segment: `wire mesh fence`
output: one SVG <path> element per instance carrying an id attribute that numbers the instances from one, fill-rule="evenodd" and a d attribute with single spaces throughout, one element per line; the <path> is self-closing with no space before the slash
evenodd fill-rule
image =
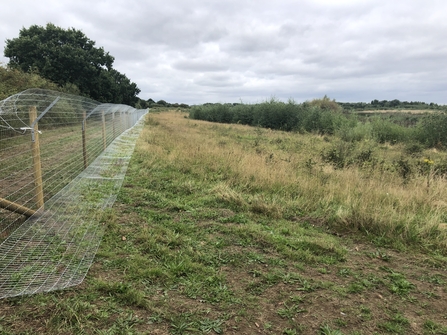
<path id="1" fill-rule="evenodd" d="M 79 284 L 85 276 L 92 262 L 101 239 L 103 228 L 98 222 L 97 214 L 99 210 L 112 205 L 123 180 L 135 143 L 142 126 L 141 119 L 148 110 L 138 110 L 127 105 L 102 104 L 83 97 L 69 95 L 46 90 L 31 89 L 10 97 L 0 102 L 0 298 L 60 289 Z"/>

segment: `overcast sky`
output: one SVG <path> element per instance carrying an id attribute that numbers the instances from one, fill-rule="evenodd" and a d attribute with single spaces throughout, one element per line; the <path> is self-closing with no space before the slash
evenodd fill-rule
<path id="1" fill-rule="evenodd" d="M 141 90 L 140 98 L 197 104 L 208 102 L 261 102 L 273 97 L 285 101 L 290 98 L 298 102 L 327 96 L 342 102 L 381 100 L 421 101 L 447 104 L 447 0 L 202 0 L 69 0 L 16 0 L 3 2 L 0 11 L 0 39 L 3 53 L 6 39 L 18 37 L 20 30 L 35 24 L 42 26 L 52 23 L 65 29 L 74 28 L 83 32 L 86 36 L 115 57 L 114 68 L 135 82 Z M 9 59 L 1 57 L 0 62 L 7 63 Z"/>

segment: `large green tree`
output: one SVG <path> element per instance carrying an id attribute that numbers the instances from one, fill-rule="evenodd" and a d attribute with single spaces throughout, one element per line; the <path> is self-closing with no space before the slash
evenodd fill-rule
<path id="1" fill-rule="evenodd" d="M 8 66 L 15 68 L 19 68 L 24 71 L 38 71 L 41 76 L 50 80 L 62 87 L 68 83 L 76 85 L 81 93 L 101 102 L 123 103 L 133 105 L 138 101 L 137 95 L 140 91 L 135 83 L 133 83 L 124 75 L 112 68 L 114 58 L 102 48 L 95 47 L 95 42 L 87 38 L 81 31 L 71 28 L 66 30 L 49 23 L 44 27 L 35 25 L 21 30 L 17 38 L 6 40 L 4 55 L 10 59 Z"/>

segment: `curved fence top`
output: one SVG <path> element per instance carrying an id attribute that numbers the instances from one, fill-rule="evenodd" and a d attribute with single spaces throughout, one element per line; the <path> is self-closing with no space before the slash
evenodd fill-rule
<path id="1" fill-rule="evenodd" d="M 50 125 L 51 127 L 68 125 L 84 117 L 84 113 L 88 116 L 94 116 L 100 114 L 109 115 L 117 112 L 124 113 L 135 113 L 136 109 L 130 106 L 121 104 L 100 103 L 94 100 L 88 98 L 55 91 L 40 89 L 28 89 L 0 101 L 0 129 L 14 131 L 23 132 L 23 128 L 30 127 L 29 120 L 29 110 L 32 106 L 36 108 L 37 118 L 40 122 L 41 127 Z"/>
<path id="2" fill-rule="evenodd" d="M 94 218 L 96 210 L 112 205 L 123 179 L 140 127 L 134 127 L 148 111 L 136 109 L 130 106 L 117 104 L 105 104 L 83 97 L 43 89 L 29 89 L 0 101 L 0 298 L 53 290 L 79 284 L 87 273 L 99 244 L 102 234 L 102 229 Z"/>

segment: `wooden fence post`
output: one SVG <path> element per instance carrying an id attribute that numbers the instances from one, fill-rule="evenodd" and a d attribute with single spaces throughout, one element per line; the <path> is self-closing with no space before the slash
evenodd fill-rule
<path id="1" fill-rule="evenodd" d="M 18 213 L 26 216 L 29 217 L 36 214 L 38 212 L 36 211 L 26 207 L 10 201 L 2 198 L 0 198 L 0 208 L 3 208 L 13 212 L 17 212 Z"/>
<path id="2" fill-rule="evenodd" d="M 34 122 L 37 118 L 37 110 L 35 106 L 31 106 L 29 110 L 30 125 L 34 124 L 34 128 L 31 129 L 32 137 L 32 145 L 33 162 L 34 180 L 36 201 L 37 207 L 43 209 L 44 205 L 43 187 L 42 176 L 41 162 L 40 151 L 39 134 L 38 127 L 38 122 Z"/>
<path id="3" fill-rule="evenodd" d="M 115 112 L 113 112 L 112 117 L 113 134 L 113 139 L 117 138 L 116 137 L 115 121 Z"/>
<path id="4" fill-rule="evenodd" d="M 86 111 L 83 111 L 83 115 L 82 130 L 82 137 L 83 155 L 84 169 L 86 169 L 88 165 L 87 155 L 86 142 L 86 120 Z"/>
<path id="5" fill-rule="evenodd" d="M 103 109 L 102 114 L 102 129 L 103 145 L 103 149 L 106 150 L 107 146 L 106 139 L 106 135 L 105 118 L 105 114 Z"/>

